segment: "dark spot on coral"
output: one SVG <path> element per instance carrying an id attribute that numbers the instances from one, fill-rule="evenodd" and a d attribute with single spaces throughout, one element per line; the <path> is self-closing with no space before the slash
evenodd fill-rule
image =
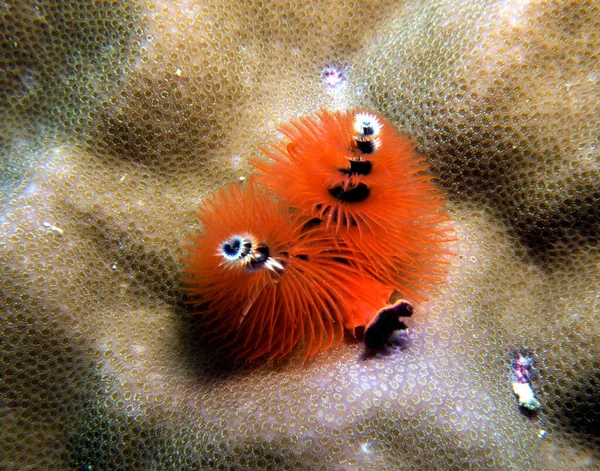
<path id="1" fill-rule="evenodd" d="M 256 258 L 260 261 L 265 261 L 270 255 L 270 250 L 267 244 L 266 244 L 262 242 L 257 245 L 256 251 L 257 253 Z"/>
<path id="2" fill-rule="evenodd" d="M 270 257 L 270 250 L 267 244 L 262 242 L 257 245 L 255 252 L 250 260 L 249 266 L 247 267 L 249 271 L 254 271 L 262 268 Z"/>
<path id="3" fill-rule="evenodd" d="M 545 267 L 552 267 L 560 257 L 569 254 L 572 247 L 568 241 L 580 238 L 582 243 L 597 244 L 600 240 L 600 214 L 599 208 L 600 194 L 597 176 L 588 171 L 574 174 L 571 179 L 574 184 L 565 184 L 559 192 L 540 191 L 524 173 L 523 162 L 510 158 L 500 158 L 496 155 L 483 155 L 480 150 L 486 147 L 481 144 L 465 150 L 457 137 L 445 143 L 434 152 L 443 158 L 430 160 L 432 172 L 436 174 L 451 198 L 459 201 L 470 200 L 490 206 L 498 217 L 511 227 L 515 236 L 527 249 L 526 254 Z M 515 152 L 511 146 L 505 153 Z M 528 143 L 523 143 L 519 146 L 524 147 Z"/>
<path id="4" fill-rule="evenodd" d="M 329 193 L 335 198 L 343 202 L 350 203 L 356 203 L 361 202 L 367 199 L 370 193 L 370 189 L 363 183 L 361 183 L 356 186 L 346 190 L 345 191 L 341 185 L 329 188 Z"/>
<path id="5" fill-rule="evenodd" d="M 308 232 L 313 229 L 319 226 L 323 221 L 319 218 L 311 218 L 302 225 L 301 232 L 304 233 Z M 317 210 L 320 210 L 320 205 L 318 205 Z"/>
<path id="6" fill-rule="evenodd" d="M 369 154 L 373 153 L 376 149 L 375 142 L 371 140 L 356 140 L 357 146 L 359 150 L 365 154 Z"/>
<path id="7" fill-rule="evenodd" d="M 394 333 L 399 330 L 404 330 L 408 327 L 399 319 L 402 317 L 408 317 L 412 316 L 412 306 L 405 300 L 400 299 L 395 303 L 380 310 L 373 321 L 365 328 L 364 339 L 365 344 L 368 349 L 381 349 L 390 346 Z"/>
<path id="8" fill-rule="evenodd" d="M 521 414 L 530 419 L 537 417 L 539 413 L 539 409 L 533 409 L 533 410 L 528 408 L 523 405 L 519 405 L 519 410 Z"/>
<path id="9" fill-rule="evenodd" d="M 333 260 L 339 263 L 343 264 L 347 266 L 349 266 L 349 263 L 347 259 L 342 257 L 334 257 L 334 259 Z"/>
<path id="10" fill-rule="evenodd" d="M 224 242 L 221 247 L 222 253 L 224 257 L 230 260 L 241 259 L 247 256 L 251 252 L 252 248 L 252 241 L 246 238 L 243 238 L 238 236 L 234 236 L 229 240 Z"/>
<path id="11" fill-rule="evenodd" d="M 232 240 L 224 242 L 222 245 L 222 250 L 224 254 L 228 257 L 234 258 L 239 256 L 241 247 L 241 238 L 233 238 Z"/>
<path id="12" fill-rule="evenodd" d="M 373 126 L 371 125 L 363 125 L 362 128 L 362 132 L 361 134 L 365 136 L 370 136 L 374 135 L 375 131 Z"/>
<path id="13" fill-rule="evenodd" d="M 600 375 L 596 372 L 592 372 L 583 376 L 571 386 L 568 396 L 558 397 L 557 402 L 559 402 L 561 422 L 575 433 L 586 436 L 590 439 L 600 437 Z"/>
<path id="14" fill-rule="evenodd" d="M 512 223 L 521 240 L 528 248 L 530 254 L 543 263 L 550 265 L 554 262 L 557 247 L 560 251 L 561 243 L 566 240 L 581 238 L 592 244 L 597 244 L 600 240 L 600 190 L 590 185 L 583 184 L 578 188 L 573 188 L 569 190 L 572 194 L 555 206 L 542 207 L 522 206 L 512 216 Z"/>
<path id="15" fill-rule="evenodd" d="M 373 165 L 370 161 L 366 160 L 349 160 L 350 168 L 343 168 L 337 169 L 342 173 L 352 175 L 368 175 L 372 170 Z"/>

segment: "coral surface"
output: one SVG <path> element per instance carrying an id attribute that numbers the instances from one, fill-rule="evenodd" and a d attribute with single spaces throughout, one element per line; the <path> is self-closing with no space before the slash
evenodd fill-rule
<path id="1" fill-rule="evenodd" d="M 8 0 L 0 3 L 0 227 L 0 302 L 2 306 L 1 469 L 283 469 L 554 470 L 599 469 L 600 391 L 600 258 L 599 254 L 600 6 L 595 0 L 399 1 L 319 1 Z M 365 108 L 378 111 L 416 141 L 447 192 L 458 239 L 447 283 L 413 312 L 407 348 L 391 357 L 361 360 L 362 346 L 351 339 L 304 364 L 299 353 L 284 361 L 241 366 L 228 363 L 208 347 L 185 308 L 181 286 L 183 245 L 189 233 L 198 229 L 194 215 L 203 197 L 249 173 L 248 159 L 261 159 L 259 146 L 276 139 L 276 126 L 291 119 L 319 109 Z M 513 361 L 519 353 L 533 359 L 532 387 L 542 407 L 532 415 L 520 409 L 511 389 Z"/>

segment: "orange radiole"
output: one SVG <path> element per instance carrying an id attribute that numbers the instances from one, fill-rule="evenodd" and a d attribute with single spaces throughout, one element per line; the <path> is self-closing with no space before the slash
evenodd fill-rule
<path id="1" fill-rule="evenodd" d="M 307 358 L 340 342 L 345 328 L 356 334 L 356 329 L 364 328 L 364 339 L 368 349 L 386 344 L 395 330 L 407 328 L 400 318 L 412 315 L 411 302 L 422 302 L 436 283 L 442 282 L 448 255 L 447 243 L 452 240 L 443 194 L 433 182 L 423 158 L 414 151 L 414 143 L 398 132 L 392 124 L 376 113 L 359 110 L 332 113 L 321 109 L 315 117 L 304 117 L 279 127 L 288 140 L 264 150 L 272 161 L 255 161 L 251 163 L 259 172 L 244 186 L 234 185 L 223 188 L 201 208 L 199 217 L 205 232 L 193 237 L 187 260 L 187 291 L 208 337 L 219 342 L 219 346 L 235 358 L 249 360 L 263 357 L 273 359 L 285 357 L 298 344 L 304 345 Z M 395 290 L 408 300 L 399 299 L 395 292 L 393 304 L 389 299 Z"/>
<path id="2" fill-rule="evenodd" d="M 307 358 L 342 341 L 344 327 L 354 328 L 356 323 L 364 324 L 385 303 L 390 291 L 373 280 L 363 285 L 362 278 L 349 268 L 343 257 L 350 256 L 349 250 L 336 243 L 321 227 L 302 217 L 272 195 L 261 189 L 252 180 L 244 187 L 235 185 L 221 189 L 211 200 L 205 203 L 199 216 L 204 228 L 204 234 L 193 237 L 187 261 L 187 289 L 192 304 L 199 308 L 200 322 L 209 338 L 218 339 L 220 347 L 235 358 L 249 360 L 261 357 L 272 359 L 285 357 L 300 341 L 304 344 Z"/>
<path id="3" fill-rule="evenodd" d="M 426 294 L 433 284 L 443 281 L 448 252 L 446 247 L 450 232 L 443 194 L 433 182 L 428 166 L 423 157 L 414 151 L 415 144 L 397 131 L 394 126 L 377 113 L 359 110 L 330 112 L 322 109 L 315 117 L 303 117 L 278 128 L 289 140 L 263 150 L 273 160 L 269 163 L 254 161 L 255 167 L 261 171 L 259 178 L 262 183 L 299 210 L 303 215 L 320 219 L 328 230 L 340 237 L 358 256 L 350 262 L 355 269 L 388 285 L 396 286 L 405 297 L 417 302 L 426 300 Z"/>

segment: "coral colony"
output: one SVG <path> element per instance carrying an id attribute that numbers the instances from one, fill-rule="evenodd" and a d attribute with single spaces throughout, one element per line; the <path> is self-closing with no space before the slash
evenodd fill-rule
<path id="1" fill-rule="evenodd" d="M 264 149 L 272 162 L 255 161 L 251 164 L 259 171 L 244 185 L 236 184 L 222 189 L 203 205 L 199 217 L 204 229 L 203 235 L 193 237 L 187 261 L 187 290 L 206 335 L 234 358 L 246 360 L 261 358 L 275 359 L 285 357 L 298 343 L 304 346 L 306 358 L 341 342 L 345 329 L 362 336 L 368 348 L 384 348 L 393 342 L 394 333 L 407 327 L 399 318 L 412 316 L 412 302 L 422 302 L 433 285 L 443 281 L 450 232 L 443 194 L 433 182 L 423 158 L 414 152 L 414 144 L 378 114 L 363 111 L 329 112 L 322 109 L 315 117 L 303 117 L 279 128 L 289 141 Z M 406 298 L 389 302 L 396 289 Z"/>

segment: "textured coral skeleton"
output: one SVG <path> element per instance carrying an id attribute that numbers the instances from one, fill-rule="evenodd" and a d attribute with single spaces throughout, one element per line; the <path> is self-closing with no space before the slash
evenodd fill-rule
<path id="1" fill-rule="evenodd" d="M 3 469 L 363 469 L 487 469 L 554 470 L 598 469 L 599 299 L 598 178 L 600 7 L 595 1 L 437 1 L 327 2 L 73 1 L 12 1 L 0 3 L 1 202 L 2 405 L 0 449 Z M 206 345 L 186 317 L 181 295 L 181 244 L 197 228 L 194 217 L 198 203 L 223 185 L 249 176 L 247 161 L 262 158 L 256 149 L 275 138 L 278 124 L 321 109 L 375 109 L 417 142 L 447 193 L 458 240 L 447 284 L 411 315 L 411 336 L 401 355 L 357 361 L 360 346 L 349 341 L 300 368 L 290 362 L 234 370 Z M 541 374 L 534 390 L 542 405 L 535 417 L 524 417 L 515 405 L 510 374 L 514 351 L 530 351 Z M 344 74 L 336 86 L 327 85 L 323 72 L 330 66 Z"/>

